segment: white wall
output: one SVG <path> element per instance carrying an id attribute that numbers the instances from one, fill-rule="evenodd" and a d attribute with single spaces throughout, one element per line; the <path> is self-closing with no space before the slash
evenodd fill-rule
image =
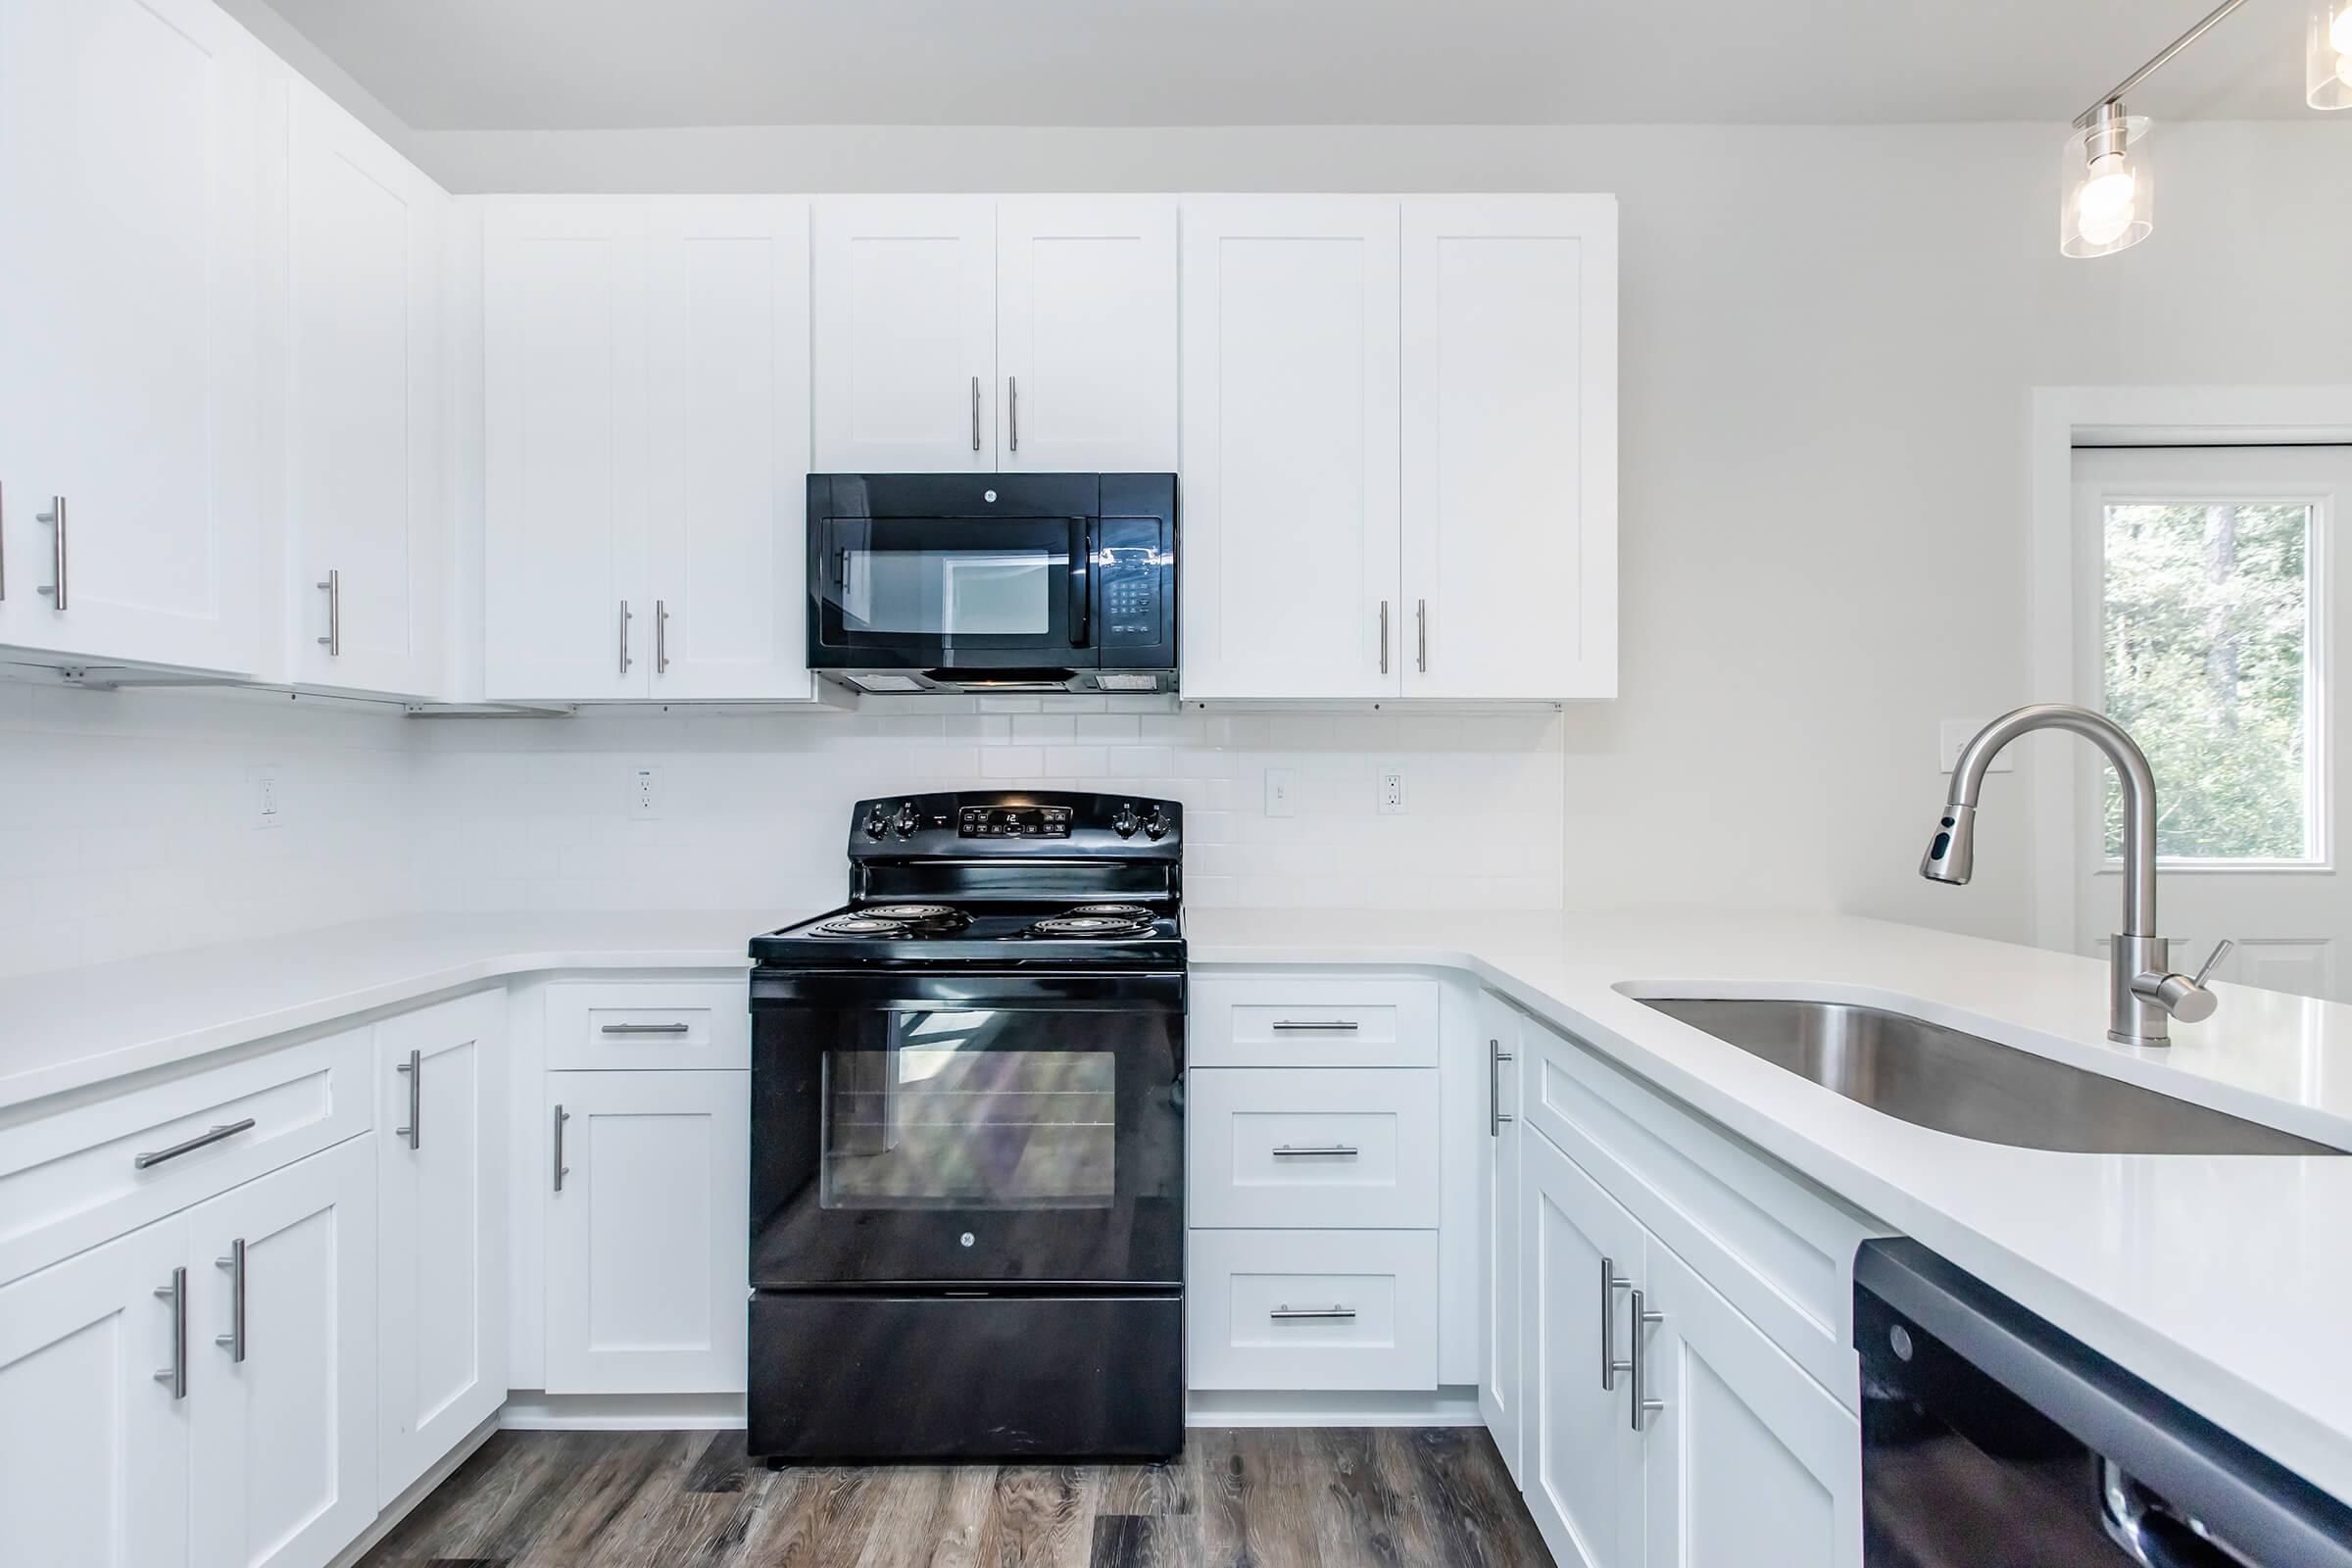
<path id="1" fill-rule="evenodd" d="M 375 916 L 416 906 L 412 732 L 398 716 L 281 696 L 184 691 L 106 692 L 0 683 L 0 977 Z M 266 831 L 254 828 L 257 772 L 275 779 L 282 825 Z"/>

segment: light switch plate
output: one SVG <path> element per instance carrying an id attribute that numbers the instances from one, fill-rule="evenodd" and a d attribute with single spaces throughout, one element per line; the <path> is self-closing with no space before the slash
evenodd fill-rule
<path id="1" fill-rule="evenodd" d="M 1946 718 L 1939 723 L 1939 771 L 1948 775 L 1957 765 L 1959 757 L 1967 744 L 1989 721 L 1983 719 Z M 2004 748 L 1988 768 L 1988 772 L 2009 772 L 2014 770 L 2014 759 L 2009 749 Z"/>

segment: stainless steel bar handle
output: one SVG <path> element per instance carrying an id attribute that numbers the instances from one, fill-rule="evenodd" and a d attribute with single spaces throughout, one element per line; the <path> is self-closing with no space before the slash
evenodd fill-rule
<path id="1" fill-rule="evenodd" d="M 406 1062 L 396 1065 L 396 1071 L 408 1077 L 409 1124 L 395 1129 L 395 1135 L 407 1138 L 412 1152 L 419 1148 L 420 1140 L 421 1051 L 413 1048 Z"/>
<path id="2" fill-rule="evenodd" d="M 69 531 L 67 498 L 55 494 L 50 511 L 36 514 L 36 520 L 53 528 L 52 555 L 53 583 L 37 590 L 40 595 L 51 598 L 54 611 L 63 612 L 69 608 Z"/>
<path id="3" fill-rule="evenodd" d="M 187 1390 L 188 1293 L 186 1267 L 180 1266 L 172 1269 L 171 1284 L 154 1289 L 155 1298 L 170 1301 L 172 1314 L 172 1364 L 154 1374 L 154 1380 L 169 1387 L 174 1400 L 186 1398 Z"/>
<path id="4" fill-rule="evenodd" d="M 1015 454 L 1018 450 L 1018 417 L 1017 377 L 1007 375 L 1009 450 Z"/>
<path id="5" fill-rule="evenodd" d="M 1419 673 L 1428 672 L 1427 612 L 1426 598 L 1417 600 L 1417 661 Z"/>
<path id="6" fill-rule="evenodd" d="M 601 1026 L 601 1032 L 608 1035 L 654 1035 L 684 1034 L 690 1032 L 692 1026 L 685 1022 L 669 1022 L 665 1023 L 609 1023 Z"/>
<path id="7" fill-rule="evenodd" d="M 1631 1361 L 1617 1359 L 1614 1348 L 1613 1318 L 1615 1292 L 1633 1290 L 1631 1279 L 1614 1275 L 1613 1259 L 1604 1255 L 1600 1261 L 1600 1386 L 1604 1392 L 1612 1391 L 1616 1374 L 1631 1371 Z"/>
<path id="8" fill-rule="evenodd" d="M 1500 1109 L 1499 1068 L 1501 1063 L 1515 1060 L 1514 1054 L 1499 1051 L 1499 1039 L 1490 1039 L 1490 1074 L 1491 1137 L 1498 1137 L 1500 1125 L 1515 1120 L 1515 1116 Z"/>
<path id="9" fill-rule="evenodd" d="M 564 1161 L 564 1125 L 570 1119 L 561 1103 L 554 1106 L 554 1192 L 562 1193 L 564 1178 L 570 1171 Z"/>
<path id="10" fill-rule="evenodd" d="M 231 1240 L 229 1254 L 216 1259 L 216 1266 L 229 1271 L 231 1278 L 231 1321 L 229 1333 L 216 1336 L 215 1344 L 228 1350 L 233 1364 L 245 1362 L 247 1349 L 246 1326 L 247 1322 L 247 1241 L 242 1237 Z"/>
<path id="11" fill-rule="evenodd" d="M 1361 1152 L 1357 1147 L 1336 1144 L 1327 1146 L 1277 1146 L 1270 1152 L 1274 1157 L 1308 1157 L 1312 1156 L 1356 1157 Z"/>
<path id="12" fill-rule="evenodd" d="M 1270 1311 L 1269 1318 L 1276 1320 L 1351 1320 L 1357 1316 L 1356 1310 L 1336 1304 L 1327 1308 L 1295 1308 L 1283 1303 Z"/>
<path id="13" fill-rule="evenodd" d="M 1642 1330 L 1646 1326 L 1664 1322 L 1664 1314 L 1646 1309 L 1642 1291 L 1637 1288 L 1630 1291 L 1629 1330 L 1632 1337 L 1629 1358 L 1629 1425 L 1637 1433 L 1642 1431 L 1646 1416 L 1664 1408 L 1664 1401 L 1647 1397 L 1644 1390 Z"/>
<path id="14" fill-rule="evenodd" d="M 624 675 L 630 672 L 632 665 L 629 647 L 632 616 L 629 602 L 623 598 L 619 603 L 618 637 L 618 672 Z"/>
<path id="15" fill-rule="evenodd" d="M 340 592 L 339 569 L 329 568 L 325 579 L 317 584 L 318 588 L 326 593 L 328 613 L 327 634 L 318 639 L 318 644 L 326 648 L 330 658 L 340 657 Z"/>
<path id="16" fill-rule="evenodd" d="M 1390 672 L 1390 602 L 1384 598 L 1379 606 L 1380 660 L 1379 670 L 1384 675 Z"/>
<path id="17" fill-rule="evenodd" d="M 972 433 L 971 440 L 972 450 L 976 453 L 982 450 L 981 389 L 979 376 L 975 375 L 971 377 L 971 419 Z"/>
<path id="18" fill-rule="evenodd" d="M 1358 1021 L 1342 1019 L 1328 1020 L 1298 1020 L 1279 1019 L 1273 1021 L 1270 1026 L 1275 1031 L 1356 1031 L 1361 1027 Z"/>
<path id="19" fill-rule="evenodd" d="M 219 1142 L 236 1134 L 253 1128 L 256 1124 L 255 1118 L 247 1117 L 232 1123 L 216 1125 L 207 1132 L 162 1150 L 138 1153 L 134 1158 L 134 1168 L 142 1170 Z"/>
<path id="20" fill-rule="evenodd" d="M 665 600 L 656 599 L 656 633 L 657 674 L 665 674 L 669 662 L 666 645 L 666 628 L 668 617 Z"/>

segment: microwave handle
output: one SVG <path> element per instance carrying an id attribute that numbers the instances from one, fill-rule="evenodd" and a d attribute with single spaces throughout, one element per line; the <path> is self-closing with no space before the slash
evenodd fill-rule
<path id="1" fill-rule="evenodd" d="M 1070 643 L 1073 648 L 1087 648 L 1091 643 L 1091 569 L 1095 525 L 1091 519 L 1071 519 L 1069 577 L 1070 607 Z"/>

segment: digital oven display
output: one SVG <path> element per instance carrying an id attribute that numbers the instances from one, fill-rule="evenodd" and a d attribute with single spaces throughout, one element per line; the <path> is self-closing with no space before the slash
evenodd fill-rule
<path id="1" fill-rule="evenodd" d="M 1017 837 L 1068 839 L 1071 832 L 1072 809 L 1064 807 L 1036 807 L 963 808 L 960 813 L 959 838 Z"/>

